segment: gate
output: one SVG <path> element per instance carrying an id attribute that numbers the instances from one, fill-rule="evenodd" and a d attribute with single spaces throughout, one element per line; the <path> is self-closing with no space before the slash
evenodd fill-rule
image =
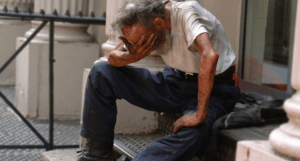
<path id="1" fill-rule="evenodd" d="M 0 69 L 0 75 L 6 68 L 36 35 L 42 30 L 45 25 L 49 22 L 50 25 L 49 30 L 49 141 L 46 140 L 36 129 L 18 110 L 8 98 L 1 90 L 0 92 L 0 96 L 4 101 L 14 112 L 30 129 L 38 138 L 42 141 L 43 145 L 0 145 L 0 149 L 19 149 L 38 148 L 40 149 L 45 148 L 47 151 L 55 149 L 66 148 L 78 148 L 80 145 L 65 145 L 55 146 L 53 141 L 54 139 L 53 130 L 54 132 L 54 106 L 53 108 L 54 102 L 54 60 L 54 22 L 64 22 L 80 24 L 106 25 L 105 12 L 101 18 L 97 18 L 92 11 L 89 17 L 83 17 L 82 12 L 78 12 L 77 16 L 70 16 L 68 9 L 65 15 L 58 15 L 56 10 L 53 11 L 53 14 L 45 14 L 44 10 L 41 10 L 39 14 L 33 14 L 29 7 L 26 13 L 19 13 L 16 6 L 13 12 L 8 12 L 6 5 L 3 10 L 4 11 L 0 11 L 0 19 L 10 20 L 35 21 L 42 21 L 42 23 L 13 54 Z"/>

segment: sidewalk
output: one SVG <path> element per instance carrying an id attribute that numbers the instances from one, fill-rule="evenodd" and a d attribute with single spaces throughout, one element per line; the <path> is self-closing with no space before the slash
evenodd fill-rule
<path id="1" fill-rule="evenodd" d="M 34 134 L 8 106 L 0 97 L 0 145 L 43 145 L 42 143 Z M 54 145 L 79 145 L 80 119 L 74 120 L 54 120 Z M 0 161 L 42 161 L 42 153 L 45 152 L 45 149 L 0 149 Z M 30 119 L 31 124 L 35 127 L 44 138 L 48 141 L 49 129 L 49 120 L 38 120 Z M 0 90 L 7 96 L 10 101 L 15 102 L 15 86 L 0 86 Z"/>

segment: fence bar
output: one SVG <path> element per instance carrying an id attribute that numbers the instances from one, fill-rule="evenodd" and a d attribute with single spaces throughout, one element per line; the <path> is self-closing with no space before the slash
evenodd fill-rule
<path id="1" fill-rule="evenodd" d="M 0 71 L 1 74 L 2 72 L 15 58 L 26 46 L 39 32 L 47 23 L 47 21 L 43 21 L 43 22 L 30 36 L 18 49 L 7 61 L 1 68 Z"/>
<path id="2" fill-rule="evenodd" d="M 46 15 L 40 14 L 36 14 L 22 13 L 6 12 L 0 11 L 0 16 L 13 17 L 15 20 L 15 17 L 19 17 L 19 20 L 28 20 L 26 21 L 34 20 L 38 21 L 51 20 L 58 22 L 66 22 L 80 24 L 84 24 L 105 25 L 106 23 L 106 18 L 101 17 L 101 18 L 92 17 L 88 17 L 72 16 L 72 17 L 64 15 L 56 15 L 44 14 Z"/>
<path id="3" fill-rule="evenodd" d="M 44 149 L 46 147 L 43 145 L 2 145 L 1 144 L 0 149 L 32 149 L 36 148 L 40 149 Z M 53 149 L 64 149 L 75 148 L 79 148 L 79 145 L 62 145 L 60 146 L 53 146 Z"/>
<path id="4" fill-rule="evenodd" d="M 54 110 L 53 106 L 54 100 L 53 96 L 54 94 L 54 90 L 53 86 L 54 82 L 54 73 L 53 69 L 54 59 L 54 55 L 53 51 L 54 47 L 54 21 L 52 20 L 50 20 L 49 37 L 49 102 L 50 100 L 49 105 L 50 105 L 49 112 L 50 121 L 49 130 L 49 149 L 46 150 L 53 150 L 53 118 Z"/>
<path id="5" fill-rule="evenodd" d="M 24 117 L 14 106 L 0 90 L 0 97 L 2 97 L 2 98 L 11 108 L 19 117 L 34 133 L 44 144 L 44 148 L 49 145 L 48 144 L 47 142 L 39 132 L 27 121 Z"/>
<path id="6" fill-rule="evenodd" d="M 79 145 L 62 145 L 60 146 L 54 146 L 54 149 L 62 149 L 75 148 L 79 148 Z"/>
<path id="7" fill-rule="evenodd" d="M 43 149 L 46 147 L 43 145 L 2 145 L 1 144 L 0 149 L 35 149 L 33 148 L 38 149 Z"/>

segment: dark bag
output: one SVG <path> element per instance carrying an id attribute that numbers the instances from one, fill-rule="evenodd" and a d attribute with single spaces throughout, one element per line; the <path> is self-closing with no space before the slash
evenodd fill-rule
<path id="1" fill-rule="evenodd" d="M 252 92 L 245 92 L 241 91 L 238 103 L 236 105 L 234 111 L 229 114 L 222 117 L 216 120 L 214 124 L 213 129 L 219 130 L 222 129 L 238 128 L 242 127 L 259 126 L 261 125 L 285 122 L 287 121 L 287 117 L 284 111 L 282 106 L 285 100 L 274 100 L 271 96 L 267 96 L 260 94 Z"/>

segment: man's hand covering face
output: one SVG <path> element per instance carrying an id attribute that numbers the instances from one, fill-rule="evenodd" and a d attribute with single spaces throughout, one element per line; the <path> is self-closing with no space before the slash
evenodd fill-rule
<path id="1" fill-rule="evenodd" d="M 144 43 L 146 36 L 146 34 L 144 34 L 139 40 L 136 44 L 134 44 L 130 42 L 124 37 L 119 37 L 123 42 L 126 46 L 130 54 L 135 55 L 139 57 L 144 57 L 148 55 L 154 50 L 157 43 L 157 36 L 154 36 L 154 34 L 151 34 L 150 38 Z"/>

